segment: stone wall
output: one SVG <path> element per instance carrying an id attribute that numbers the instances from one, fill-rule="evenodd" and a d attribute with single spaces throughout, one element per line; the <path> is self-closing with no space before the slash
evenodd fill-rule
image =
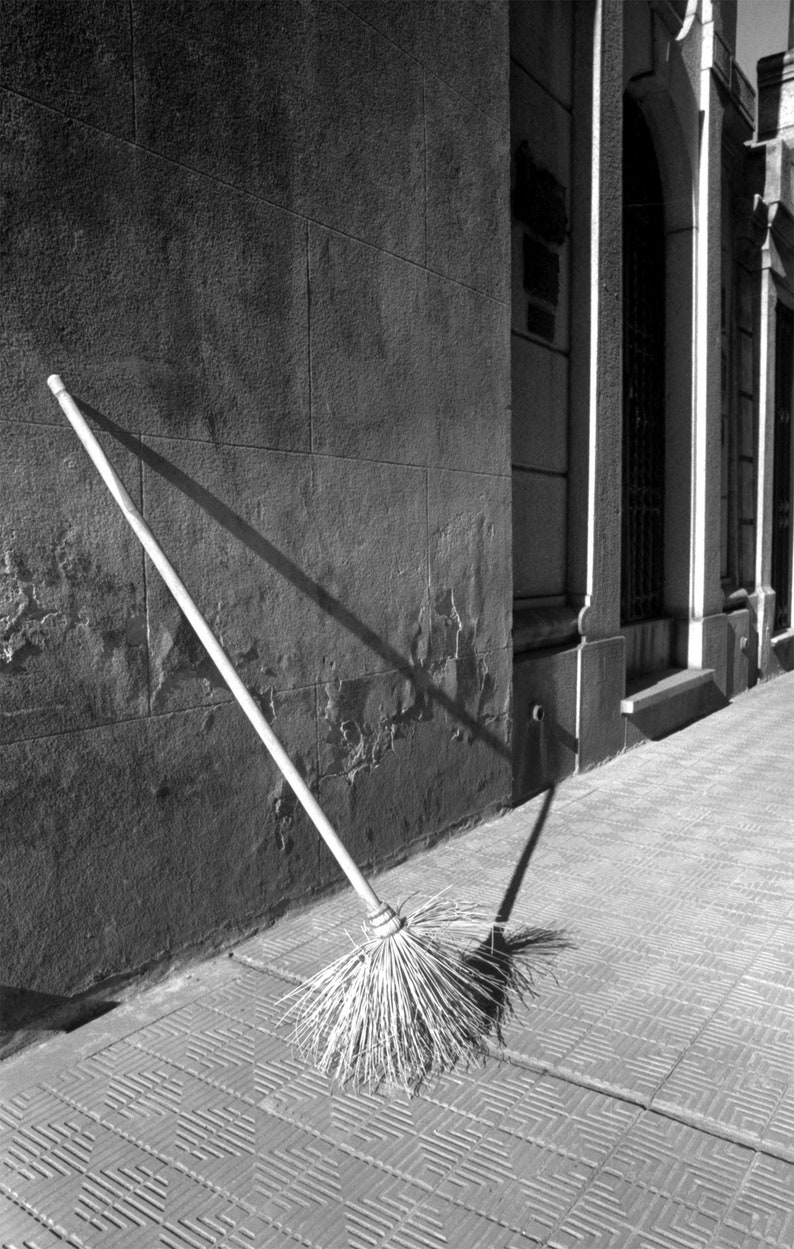
<path id="1" fill-rule="evenodd" d="M 4 469 L 0 537 L 0 771 L 3 982 L 37 991 L 67 994 L 207 942 L 226 941 L 339 878 L 337 870 L 136 543 L 45 385 L 58 371 L 94 423 L 110 458 L 243 676 L 360 862 L 376 865 L 506 802 L 510 789 L 509 729 L 511 570 L 508 12 L 502 1 L 307 0 L 8 0 L 2 33 L 3 359 L 0 392 Z"/>

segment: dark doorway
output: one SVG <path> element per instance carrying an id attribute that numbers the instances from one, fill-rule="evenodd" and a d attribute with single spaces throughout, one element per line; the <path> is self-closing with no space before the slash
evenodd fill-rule
<path id="1" fill-rule="evenodd" d="M 621 609 L 624 624 L 654 619 L 662 615 L 664 580 L 665 338 L 665 240 L 662 189 L 652 139 L 639 105 L 630 96 L 624 96 L 623 170 L 624 356 Z"/>
<path id="2" fill-rule="evenodd" d="M 773 488 L 773 515 L 771 569 L 772 587 L 776 593 L 774 627 L 778 632 L 791 627 L 791 579 L 792 545 L 791 511 L 792 499 L 792 439 L 791 428 L 792 390 L 794 386 L 794 312 L 779 302 L 776 308 L 775 407 Z"/>

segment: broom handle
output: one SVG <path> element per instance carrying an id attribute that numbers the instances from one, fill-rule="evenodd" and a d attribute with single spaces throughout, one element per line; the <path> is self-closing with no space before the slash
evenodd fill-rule
<path id="1" fill-rule="evenodd" d="M 355 890 L 371 913 L 382 906 L 380 900 L 354 861 L 270 726 L 203 617 L 184 584 L 167 558 L 114 470 L 77 404 L 58 375 L 48 377 L 48 384 L 77 435 L 138 538 L 206 649 L 237 702 L 270 753 L 304 809 Z"/>

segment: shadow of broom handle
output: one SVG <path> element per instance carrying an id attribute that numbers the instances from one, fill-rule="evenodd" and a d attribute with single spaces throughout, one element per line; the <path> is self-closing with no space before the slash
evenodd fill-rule
<path id="1" fill-rule="evenodd" d="M 354 861 L 270 726 L 206 622 L 182 581 L 166 556 L 114 470 L 77 404 L 58 375 L 49 376 L 47 383 L 116 502 L 209 654 L 237 702 L 271 755 L 309 817 L 353 887 L 366 906 L 371 919 L 385 909 L 393 914 L 380 900 Z M 382 920 L 378 930 L 383 933 Z"/>

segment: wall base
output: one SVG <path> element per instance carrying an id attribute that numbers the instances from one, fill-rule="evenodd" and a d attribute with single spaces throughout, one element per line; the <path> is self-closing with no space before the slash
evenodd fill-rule
<path id="1" fill-rule="evenodd" d="M 517 805 L 576 771 L 577 745 L 576 733 L 577 669 L 577 648 L 523 654 L 514 661 L 513 705 L 513 802 Z"/>
<path id="2" fill-rule="evenodd" d="M 625 745 L 624 725 L 620 710 L 620 701 L 624 693 L 625 679 L 625 645 L 623 636 L 610 639 L 583 643 L 579 651 L 579 770 L 587 770 L 620 753 Z"/>

